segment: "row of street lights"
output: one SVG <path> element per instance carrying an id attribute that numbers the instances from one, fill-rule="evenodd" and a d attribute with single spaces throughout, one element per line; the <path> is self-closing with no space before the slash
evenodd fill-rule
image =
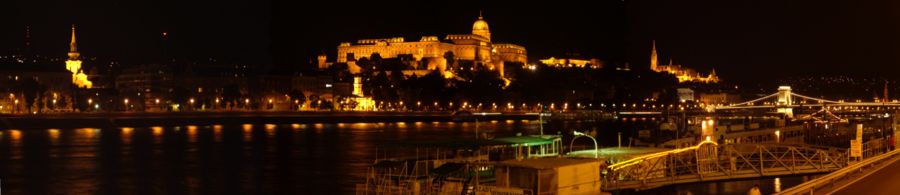
<path id="1" fill-rule="evenodd" d="M 705 104 L 689 104 L 685 105 L 684 103 L 676 105 L 674 104 L 630 104 L 621 104 L 621 106 L 614 104 L 606 105 L 605 103 L 601 103 L 599 108 L 631 108 L 635 109 L 639 108 L 644 109 L 672 109 L 676 108 L 683 109 L 696 109 L 705 107 Z M 389 102 L 379 101 L 375 106 L 383 107 L 405 108 L 405 105 L 403 101 L 393 102 Z M 494 102 L 487 108 L 496 109 L 507 109 L 512 110 L 517 108 L 516 104 L 509 102 L 503 107 Z M 474 108 L 477 109 L 482 109 L 484 106 L 481 102 L 476 105 L 472 105 L 467 102 L 463 102 L 459 108 L 464 109 Z M 432 106 L 435 108 L 448 109 L 455 107 L 453 102 L 448 102 L 446 107 L 440 107 L 443 105 L 438 102 L 433 102 Z M 576 103 L 574 107 L 578 109 L 589 108 L 596 108 L 593 103 L 584 104 L 580 103 Z M 567 110 L 570 108 L 569 103 L 562 103 L 561 110 Z M 547 108 L 556 110 L 558 108 L 556 103 L 550 103 Z M 522 103 L 519 110 L 527 110 L 529 107 L 527 103 Z M 534 108 L 542 108 L 547 104 L 540 103 L 536 103 Z M 420 101 L 416 101 L 415 106 L 420 109 L 424 104 Z"/>

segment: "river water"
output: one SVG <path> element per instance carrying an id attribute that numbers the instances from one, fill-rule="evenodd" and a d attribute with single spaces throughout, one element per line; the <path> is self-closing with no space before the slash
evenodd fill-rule
<path id="1" fill-rule="evenodd" d="M 367 168 L 377 156 L 411 154 L 413 149 L 384 146 L 388 144 L 414 140 L 421 141 L 472 138 L 478 133 L 487 133 L 496 137 L 540 133 L 538 121 L 509 121 L 464 122 L 339 123 L 335 124 L 262 124 L 99 128 L 59 129 L 13 129 L 0 131 L 0 188 L 3 194 L 271 194 L 354 194 L 354 185 L 363 181 Z M 626 138 L 635 130 L 645 128 L 654 122 L 629 121 L 599 122 L 555 122 L 545 125 L 544 132 L 550 134 L 563 133 L 570 134 L 571 130 L 595 130 L 601 146 L 615 146 L 617 133 L 621 131 Z M 677 186 L 638 193 L 671 194 L 689 192 L 697 194 L 736 192 L 742 193 L 754 184 L 771 185 L 761 180 L 756 182 L 731 182 Z M 783 181 L 789 184 L 794 180 Z"/>

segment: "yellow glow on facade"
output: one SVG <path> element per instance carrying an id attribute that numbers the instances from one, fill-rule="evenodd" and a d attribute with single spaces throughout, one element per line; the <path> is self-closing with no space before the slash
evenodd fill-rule
<path id="1" fill-rule="evenodd" d="M 602 62 L 598 59 L 571 59 L 551 57 L 547 59 L 542 59 L 538 61 L 549 66 L 560 68 L 571 68 L 575 67 L 580 68 L 589 68 L 598 69 L 603 67 Z M 533 65 L 527 65 L 526 63 L 526 68 L 533 70 L 537 67 Z"/>
<path id="2" fill-rule="evenodd" d="M 356 43 L 346 42 L 339 43 L 336 63 L 347 63 L 351 73 L 358 73 L 360 69 L 355 62 L 363 57 L 368 58 L 377 53 L 383 58 L 396 58 L 401 55 L 411 55 L 415 61 L 422 62 L 427 66 L 427 70 L 403 70 L 404 75 L 418 75 L 433 71 L 439 71 L 446 78 L 453 78 L 457 76 L 449 69 L 450 65 L 445 57 L 446 54 L 452 54 L 454 60 L 474 61 L 485 69 L 497 71 L 503 78 L 504 62 L 518 62 L 523 64 L 527 63 L 527 51 L 525 47 L 513 44 L 491 42 L 491 34 L 487 22 L 480 16 L 473 24 L 471 34 L 451 34 L 446 36 L 443 41 L 436 36 L 422 36 L 419 41 L 408 41 L 401 37 L 373 39 L 360 39 Z M 319 69 L 327 68 L 331 64 L 324 62 L 327 57 L 319 56 Z"/>
<path id="3" fill-rule="evenodd" d="M 366 97 L 363 91 L 363 85 L 361 77 L 354 77 L 353 89 L 352 94 L 355 97 L 351 97 L 352 101 L 356 102 L 356 107 L 349 109 L 356 111 L 374 111 L 376 104 L 374 100 L 370 97 Z"/>

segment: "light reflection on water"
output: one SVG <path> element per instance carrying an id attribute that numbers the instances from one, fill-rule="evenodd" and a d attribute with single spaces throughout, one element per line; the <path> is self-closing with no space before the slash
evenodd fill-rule
<path id="1" fill-rule="evenodd" d="M 131 143 L 132 133 L 134 130 L 134 128 L 130 127 L 122 127 L 121 130 L 121 134 L 122 142 L 123 144 L 127 144 Z"/>
<path id="2" fill-rule="evenodd" d="M 60 134 L 60 130 L 58 129 L 47 129 L 48 135 L 51 141 L 51 144 L 55 145 L 59 143 L 58 142 Z"/>
<path id="3" fill-rule="evenodd" d="M 165 194 L 179 193 L 222 194 L 351 194 L 355 184 L 364 181 L 368 166 L 375 160 L 376 150 L 379 156 L 397 156 L 434 153 L 436 149 L 417 149 L 389 147 L 384 144 L 413 140 L 422 141 L 473 138 L 476 125 L 470 122 L 397 122 L 393 123 L 238 124 L 234 125 L 217 124 L 206 126 L 189 125 L 185 126 L 122 127 L 110 129 L 91 128 L 34 130 L 0 130 L 0 176 L 3 180 L 3 192 L 13 194 L 123 194 L 142 193 Z M 537 122 L 517 121 L 483 121 L 477 125 L 478 131 L 490 133 L 498 137 L 506 136 L 536 134 L 539 130 Z M 551 123 L 544 131 L 550 133 L 590 128 L 591 123 Z M 613 133 L 622 128 L 599 125 L 601 145 L 614 145 L 614 137 L 603 133 Z"/>
<path id="4" fill-rule="evenodd" d="M 217 142 L 221 142 L 223 138 L 222 134 L 222 130 L 223 126 L 218 124 L 214 125 L 212 125 L 213 133 L 214 137 L 214 141 Z"/>
<path id="5" fill-rule="evenodd" d="M 161 137 L 164 132 L 162 131 L 164 131 L 163 127 L 157 126 L 153 126 L 152 128 L 151 126 L 153 136 L 159 138 L 157 137 Z"/>
<path id="6" fill-rule="evenodd" d="M 646 194 L 650 195 L 661 194 L 709 194 L 742 195 L 747 193 L 754 185 L 759 186 L 760 191 L 764 194 L 771 194 L 779 192 L 783 189 L 790 188 L 815 177 L 816 176 L 785 176 L 787 177 L 764 178 L 732 181 L 687 184 L 660 187 L 644 191 L 632 192 L 624 192 L 619 194 Z"/>

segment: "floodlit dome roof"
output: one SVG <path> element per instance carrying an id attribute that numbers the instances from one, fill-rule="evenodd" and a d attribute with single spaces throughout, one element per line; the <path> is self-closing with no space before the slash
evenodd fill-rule
<path id="1" fill-rule="evenodd" d="M 488 31 L 489 29 L 487 22 L 484 19 L 483 21 L 483 17 L 479 16 L 478 21 L 477 19 L 473 25 L 473 31 L 479 30 L 483 30 Z"/>

